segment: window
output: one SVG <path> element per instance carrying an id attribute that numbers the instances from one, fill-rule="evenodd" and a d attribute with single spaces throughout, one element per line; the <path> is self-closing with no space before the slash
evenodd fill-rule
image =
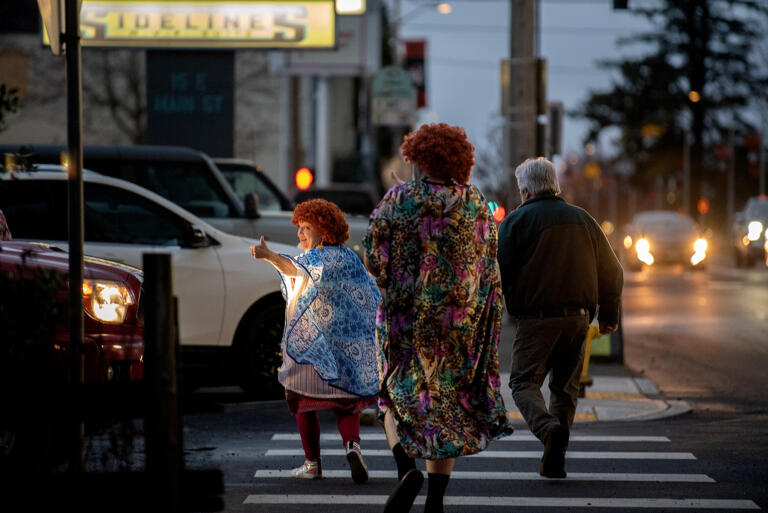
<path id="1" fill-rule="evenodd" d="M 256 194 L 259 200 L 259 210 L 276 211 L 281 210 L 281 203 L 279 198 L 259 176 L 249 168 L 244 168 L 230 167 L 226 168 L 220 166 L 221 171 L 240 198 L 244 198 L 245 194 L 252 192 Z"/>
<path id="2" fill-rule="evenodd" d="M 14 239 L 47 240 L 63 241 L 68 239 L 67 183 L 64 181 L 0 180 L 0 205 L 5 215 Z"/>
<path id="3" fill-rule="evenodd" d="M 172 212 L 135 193 L 107 185 L 92 183 L 85 183 L 85 240 L 89 242 L 102 242 L 164 246 L 181 246 L 186 242 L 190 228 L 187 222 Z"/>
<path id="4" fill-rule="evenodd" d="M 239 213 L 232 211 L 229 199 L 221 187 L 212 176 L 204 162 L 185 161 L 181 162 L 167 161 L 100 159 L 88 159 L 85 167 L 91 170 L 128 181 L 148 189 L 175 203 L 185 209 L 201 217 L 237 217 Z"/>

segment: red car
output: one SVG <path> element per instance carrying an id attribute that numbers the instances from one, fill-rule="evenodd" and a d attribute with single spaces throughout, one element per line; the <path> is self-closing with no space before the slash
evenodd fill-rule
<path id="1" fill-rule="evenodd" d="M 139 310 L 143 275 L 140 270 L 126 265 L 86 256 L 84 260 L 83 300 L 84 304 L 84 340 L 83 347 L 85 382 L 120 380 L 135 380 L 143 378 L 143 324 Z M 59 285 L 51 304 L 59 305 L 52 341 L 57 368 L 56 372 L 65 378 L 67 372 L 69 331 L 66 311 L 69 294 L 64 278 L 68 272 L 68 254 L 59 248 L 45 244 L 16 241 L 0 241 L 0 272 L 5 280 L 24 278 L 30 279 L 27 289 L 33 284 L 40 285 L 47 280 L 56 280 Z M 47 308 L 52 305 L 38 305 L 28 304 L 12 318 L 3 321 L 11 326 L 4 326 L 3 331 L 8 335 L 11 329 L 24 330 L 20 336 L 35 332 L 38 326 L 24 326 L 19 320 L 24 311 Z M 7 292 L 0 296 L 6 304 L 0 306 L 7 311 L 13 307 L 14 298 L 9 298 Z"/>

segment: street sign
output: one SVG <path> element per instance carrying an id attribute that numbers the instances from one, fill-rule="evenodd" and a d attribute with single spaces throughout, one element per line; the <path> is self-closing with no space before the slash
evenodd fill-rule
<path id="1" fill-rule="evenodd" d="M 372 118 L 374 125 L 403 126 L 410 125 L 413 119 L 416 108 L 417 92 L 407 71 L 397 66 L 387 66 L 378 71 L 373 80 L 372 89 L 373 106 Z"/>
<path id="2" fill-rule="evenodd" d="M 268 1 L 264 0 L 195 0 L 150 2 L 139 0 L 80 0 L 82 4 L 80 15 L 82 46 L 107 47 L 174 48 L 271 48 L 280 49 L 303 48 L 335 48 L 336 19 L 335 4 L 333 0 Z M 59 39 L 55 28 L 56 12 L 54 7 L 65 0 L 38 0 L 46 27 L 44 43 Z M 45 18 L 47 11 L 51 26 Z"/>
<path id="3" fill-rule="evenodd" d="M 48 41 L 54 42 L 50 46 L 51 50 L 54 55 L 62 55 L 62 49 L 61 34 L 63 33 L 65 16 L 64 11 L 65 0 L 37 0 L 38 5 L 43 22 Z M 78 0 L 78 12 L 81 12 L 82 0 Z"/>

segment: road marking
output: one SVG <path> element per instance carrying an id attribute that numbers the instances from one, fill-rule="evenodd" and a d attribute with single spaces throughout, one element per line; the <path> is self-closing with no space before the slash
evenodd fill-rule
<path id="1" fill-rule="evenodd" d="M 704 474 L 665 474 L 643 473 L 588 473 L 568 472 L 567 481 L 595 481 L 618 482 L 677 482 L 700 483 L 715 483 L 714 479 Z M 451 480 L 532 480 L 550 481 L 536 472 L 492 472 L 470 471 L 452 471 Z M 253 474 L 255 478 L 291 478 L 291 470 L 262 469 Z M 342 478 L 346 479 L 350 478 L 350 470 L 323 470 L 323 477 L 333 479 Z M 369 477 L 379 479 L 397 479 L 397 471 L 385 471 L 369 470 Z"/>
<path id="2" fill-rule="evenodd" d="M 570 442 L 638 442 L 645 443 L 649 442 L 658 443 L 670 443 L 670 438 L 663 436 L 610 436 L 588 435 L 574 435 L 569 438 Z M 507 436 L 496 441 L 496 442 L 539 441 L 532 433 L 520 433 Z M 301 441 L 299 433 L 274 433 L 271 439 L 274 441 Z M 385 441 L 387 436 L 383 433 L 370 433 L 362 432 L 360 436 L 362 441 Z M 341 436 L 337 433 L 326 433 L 321 435 L 321 440 L 332 441 L 341 441 Z"/>
<path id="3" fill-rule="evenodd" d="M 567 451 L 566 458 L 574 459 L 624 459 L 647 460 L 696 460 L 695 456 L 688 452 L 653 452 L 633 451 L 629 452 L 615 451 Z M 509 451 L 487 450 L 468 456 L 472 458 L 531 458 L 540 459 L 543 451 Z M 304 456 L 304 451 L 300 449 L 269 449 L 264 456 Z M 363 457 L 392 457 L 392 450 L 372 449 L 363 449 Z M 347 452 L 343 449 L 323 449 L 322 456 L 345 456 Z"/>
<path id="4" fill-rule="evenodd" d="M 498 507 L 552 507 L 616 508 L 677 509 L 727 509 L 760 510 L 759 506 L 751 500 L 711 499 L 628 498 L 541 497 L 492 497 L 470 496 L 447 496 L 444 500 L 445 505 Z M 310 504 L 383 505 L 388 497 L 383 495 L 336 495 L 298 494 L 294 495 L 278 494 L 263 494 L 259 495 L 248 495 L 242 504 Z M 426 497 L 422 495 L 416 498 L 414 504 L 423 505 Z"/>

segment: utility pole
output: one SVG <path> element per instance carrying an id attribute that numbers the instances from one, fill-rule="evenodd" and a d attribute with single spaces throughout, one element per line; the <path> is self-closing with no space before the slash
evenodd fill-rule
<path id="1" fill-rule="evenodd" d="M 691 181 L 690 158 L 690 149 L 689 132 L 685 131 L 683 135 L 684 140 L 683 143 L 683 209 L 686 214 L 690 214 L 691 202 Z"/>
<path id="2" fill-rule="evenodd" d="M 537 61 L 535 57 L 536 5 L 538 0 L 510 0 L 510 51 L 508 100 L 505 141 L 506 145 L 507 171 L 510 177 L 510 183 L 515 184 L 513 173 L 516 166 L 526 159 L 536 156 L 537 126 Z"/>
<path id="3" fill-rule="evenodd" d="M 83 259 L 84 231 L 83 208 L 82 143 L 82 83 L 80 29 L 80 5 L 78 0 L 65 0 L 64 6 L 65 30 L 63 36 L 66 60 L 67 102 L 68 178 L 69 272 L 69 322 L 70 382 L 72 393 L 81 394 L 83 380 L 83 355 L 82 350 L 84 327 L 82 288 L 83 276 Z M 82 420 L 78 419 L 70 424 L 72 429 L 69 456 L 69 471 L 75 473 L 84 472 L 83 449 L 84 428 Z"/>

